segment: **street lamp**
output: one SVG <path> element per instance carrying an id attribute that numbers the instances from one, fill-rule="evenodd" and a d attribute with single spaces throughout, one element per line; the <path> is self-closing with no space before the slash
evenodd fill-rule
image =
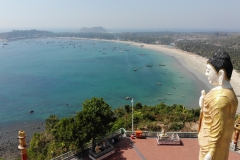
<path id="1" fill-rule="evenodd" d="M 133 133 L 133 97 L 131 101 L 132 103 L 132 135 Z"/>

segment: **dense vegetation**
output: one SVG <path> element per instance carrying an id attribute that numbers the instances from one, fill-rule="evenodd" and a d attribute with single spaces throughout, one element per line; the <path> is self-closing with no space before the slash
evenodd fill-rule
<path id="1" fill-rule="evenodd" d="M 114 121 L 113 113 L 110 106 L 101 99 L 99 98 L 92 98 L 91 100 L 87 100 L 83 103 L 82 107 L 83 107 L 82 111 L 75 113 L 77 114 L 73 117 L 58 119 L 58 117 L 52 114 L 46 121 L 46 131 L 41 133 L 35 133 L 31 139 L 30 146 L 28 151 L 28 155 L 30 159 L 39 160 L 51 159 L 51 158 L 61 154 L 70 150 L 74 150 L 78 148 L 82 148 L 85 143 L 92 141 L 94 147 L 94 144 L 95 139 L 103 136 L 111 130 L 112 124 Z"/>
<path id="2" fill-rule="evenodd" d="M 75 150 L 83 147 L 85 143 L 92 142 L 94 146 L 94 140 L 102 137 L 107 134 L 120 128 L 124 128 L 131 131 L 132 108 L 128 104 L 121 108 L 118 108 L 112 111 L 110 106 L 100 98 L 92 98 L 91 100 L 87 100 L 83 103 L 83 107 L 82 111 L 77 112 L 75 116 L 61 119 L 54 115 L 51 115 L 46 121 L 46 130 L 41 133 L 35 133 L 32 137 L 28 151 L 29 159 L 40 160 L 50 159 L 71 150 Z M 161 131 L 161 127 L 164 126 L 168 128 L 168 131 L 175 131 L 182 130 L 184 127 L 186 122 L 194 122 L 198 120 L 199 114 L 199 109 L 193 109 L 187 110 L 184 106 L 180 105 L 167 106 L 166 104 L 162 103 L 155 106 L 144 106 L 140 103 L 136 103 L 134 107 L 134 129 L 141 129 L 151 131 Z"/>
<path id="3" fill-rule="evenodd" d="M 1 39 L 12 40 L 18 39 L 29 38 L 35 38 L 46 37 L 50 37 L 54 35 L 54 33 L 53 32 L 45 31 L 39 31 L 34 29 L 32 30 L 26 30 L 28 31 L 20 30 L 14 30 L 10 32 L 0 33 L 0 37 Z"/>
<path id="4" fill-rule="evenodd" d="M 116 35 L 115 35 L 111 33 L 102 33 L 98 32 L 100 33 L 92 32 L 85 32 L 71 33 L 64 32 L 60 33 L 55 33 L 55 35 L 53 36 L 58 37 L 69 37 L 82 38 L 86 38 L 101 39 L 114 40 L 116 39 Z"/>
<path id="5" fill-rule="evenodd" d="M 201 56 L 209 58 L 214 53 L 219 49 L 223 49 L 224 50 L 230 55 L 234 68 L 235 69 L 239 71 L 240 71 L 240 36 L 236 37 L 233 37 L 229 39 L 223 39 L 219 38 L 219 39 L 214 38 L 206 40 L 185 40 L 179 41 L 176 43 L 176 47 L 180 49 L 185 51 L 192 52 Z"/>
<path id="6" fill-rule="evenodd" d="M 172 33 L 164 32 L 136 32 L 134 33 L 122 33 L 119 35 L 119 39 L 125 41 L 132 41 L 141 43 L 154 44 L 165 44 L 167 45 L 174 42 L 174 38 L 172 37 Z"/>
<path id="7" fill-rule="evenodd" d="M 132 107 L 128 105 L 116 109 L 112 111 L 111 107 L 102 99 L 94 98 L 90 100 L 86 100 L 83 104 L 83 110 L 79 112 L 74 116 L 60 119 L 56 115 L 51 115 L 46 121 L 46 130 L 41 133 L 35 133 L 31 140 L 30 146 L 28 150 L 28 155 L 30 159 L 38 160 L 45 159 L 50 159 L 70 150 L 74 150 L 78 148 L 82 148 L 84 144 L 91 142 L 94 144 L 95 139 L 99 138 L 110 132 L 120 128 L 124 128 L 127 130 L 131 130 L 132 124 Z M 96 38 L 99 39 L 115 40 L 130 41 L 151 44 L 156 44 L 171 45 L 182 50 L 194 53 L 207 58 L 219 49 L 224 49 L 231 57 L 235 69 L 240 71 L 240 33 L 221 33 L 217 32 L 205 33 L 185 33 L 163 32 L 136 32 L 114 33 L 86 32 L 71 33 L 67 32 L 59 33 L 55 33 L 46 31 L 28 30 L 13 30 L 12 32 L 0 33 L 0 39 L 9 40 L 13 40 L 27 38 L 58 37 Z M 168 131 L 193 131 L 189 128 L 186 128 L 186 122 L 190 124 L 197 121 L 199 116 L 199 109 L 187 109 L 181 105 L 177 105 L 167 106 L 166 104 L 162 103 L 155 106 L 144 106 L 140 103 L 136 103 L 134 107 L 134 129 L 139 129 L 151 131 L 160 131 L 163 126 L 167 128 Z"/>
<path id="8" fill-rule="evenodd" d="M 158 32 L 150 33 L 146 32 L 140 33 L 141 32 L 138 32 L 134 33 L 121 33 L 119 36 L 121 40 L 127 41 L 131 41 L 144 43 L 153 44 L 173 45 L 175 47 L 185 51 L 194 53 L 207 58 L 211 57 L 213 53 L 215 53 L 218 49 L 222 49 L 226 51 L 230 56 L 234 67 L 237 71 L 240 71 L 240 33 L 221 33 L 217 32 L 203 33 L 182 33 L 162 32 Z"/>
<path id="9" fill-rule="evenodd" d="M 187 109 L 183 106 L 174 104 L 173 106 L 169 106 L 163 103 L 161 103 L 155 106 L 148 106 L 146 105 L 142 106 L 142 104 L 138 102 L 137 102 L 135 106 L 133 107 L 134 111 L 133 122 L 134 120 L 134 129 L 138 129 L 152 131 L 161 131 L 162 127 L 164 126 L 166 127 L 168 131 L 179 131 L 187 128 L 184 128 L 186 122 L 190 122 L 189 123 L 197 121 L 199 117 L 200 111 L 199 109 Z M 112 130 L 115 130 L 122 127 L 131 130 L 132 107 L 128 106 L 130 105 L 125 105 L 124 107 L 115 109 L 114 114 L 117 118 L 113 125 Z M 189 131 L 193 131 L 191 130 L 186 130 Z"/>

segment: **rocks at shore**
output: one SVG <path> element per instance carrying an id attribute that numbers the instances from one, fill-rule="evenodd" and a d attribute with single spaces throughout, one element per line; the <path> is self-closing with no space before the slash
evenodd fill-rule
<path id="1" fill-rule="evenodd" d="M 0 131 L 0 158 L 2 158 L 5 160 L 11 160 L 22 157 L 20 156 L 20 152 L 18 149 L 19 142 L 17 138 L 18 136 L 18 131 L 21 130 L 25 131 L 26 135 L 26 141 L 29 146 L 31 138 L 32 137 L 34 133 L 41 132 L 45 130 L 45 124 L 42 122 L 29 122 L 27 123 L 22 123 L 16 124 L 9 126 L 0 126 L 1 130 Z"/>

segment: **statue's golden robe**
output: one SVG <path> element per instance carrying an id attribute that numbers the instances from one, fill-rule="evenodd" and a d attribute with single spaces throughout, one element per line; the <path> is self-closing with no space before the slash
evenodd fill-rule
<path id="1" fill-rule="evenodd" d="M 230 143 L 234 127 L 234 120 L 238 104 L 237 97 L 232 89 L 219 89 L 217 90 L 212 90 L 205 96 L 204 101 L 204 107 L 203 107 L 200 115 L 198 140 L 199 140 L 200 149 L 199 156 L 199 160 L 203 160 L 206 155 L 209 151 L 212 157 L 212 160 L 226 160 L 228 159 Z"/>

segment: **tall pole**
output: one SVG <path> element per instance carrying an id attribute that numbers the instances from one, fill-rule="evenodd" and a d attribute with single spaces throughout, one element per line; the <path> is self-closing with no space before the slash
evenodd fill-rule
<path id="1" fill-rule="evenodd" d="M 132 135 L 133 133 L 133 97 L 131 103 L 132 101 Z"/>
<path id="2" fill-rule="evenodd" d="M 21 150 L 21 160 L 27 160 L 28 159 L 27 156 L 27 152 L 26 148 L 27 146 L 25 138 L 26 136 L 25 132 L 22 130 L 20 130 L 18 134 L 19 144 L 18 149 Z"/>

